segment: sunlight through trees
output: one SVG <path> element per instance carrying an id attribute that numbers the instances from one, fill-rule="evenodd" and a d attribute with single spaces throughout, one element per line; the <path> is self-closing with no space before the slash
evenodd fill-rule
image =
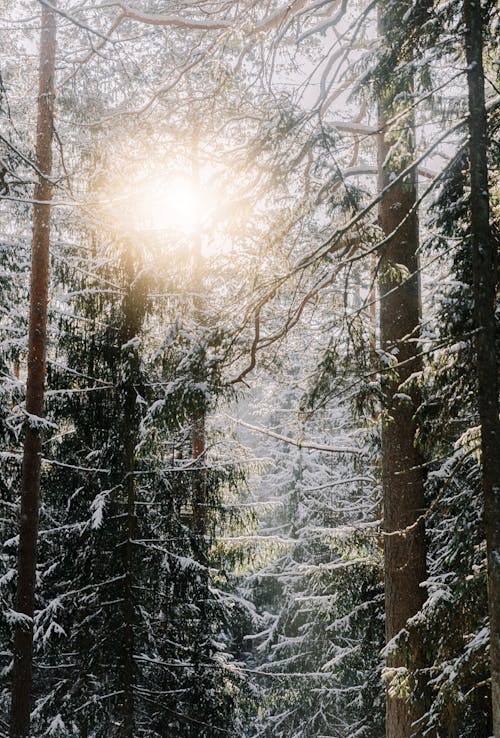
<path id="1" fill-rule="evenodd" d="M 0 327 L 0 738 L 492 738 L 500 738 L 500 528 L 497 274 L 500 212 L 498 6 L 489 0 L 412 1 L 324 0 L 131 0 L 127 2 L 0 0 Z"/>

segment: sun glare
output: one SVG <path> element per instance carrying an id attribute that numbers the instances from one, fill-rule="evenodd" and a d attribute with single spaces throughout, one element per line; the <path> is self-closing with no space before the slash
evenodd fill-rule
<path id="1" fill-rule="evenodd" d="M 190 176 L 191 170 L 190 161 L 186 166 L 185 170 L 153 163 L 145 163 L 133 170 L 133 162 L 125 158 L 110 168 L 110 182 L 103 192 L 103 216 L 117 233 L 144 235 L 148 233 L 154 236 L 155 243 L 164 243 L 166 248 L 181 249 L 196 245 L 205 256 L 212 256 L 232 250 L 232 242 L 226 231 L 231 220 L 240 210 L 234 207 L 224 183 L 224 172 L 205 160 L 200 166 L 196 177 Z"/>
<path id="2" fill-rule="evenodd" d="M 140 229 L 160 231 L 179 231 L 187 235 L 195 233 L 202 225 L 210 213 L 211 207 L 209 198 L 188 178 L 177 176 L 169 179 L 158 177 L 153 177 L 144 182 L 138 189 L 132 215 L 133 219 L 137 221 L 136 227 Z"/>

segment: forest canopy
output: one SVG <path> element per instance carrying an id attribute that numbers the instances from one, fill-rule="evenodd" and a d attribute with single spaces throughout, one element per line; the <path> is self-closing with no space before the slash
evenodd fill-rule
<path id="1" fill-rule="evenodd" d="M 489 0 L 111 0 L 0 0 L 0 706 L 0 738 L 500 738 L 500 478 L 498 257 L 500 206 L 500 68 L 498 58 L 499 8 Z"/>

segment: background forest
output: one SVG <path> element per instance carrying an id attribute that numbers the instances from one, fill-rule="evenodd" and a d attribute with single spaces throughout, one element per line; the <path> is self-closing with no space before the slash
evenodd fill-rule
<path id="1" fill-rule="evenodd" d="M 500 204 L 498 5 L 485 0 L 0 0 L 0 738 L 412 738 L 500 738 L 500 457 L 497 280 Z"/>

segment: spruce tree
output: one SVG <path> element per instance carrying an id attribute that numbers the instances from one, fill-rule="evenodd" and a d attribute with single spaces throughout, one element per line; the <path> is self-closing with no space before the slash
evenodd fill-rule
<path id="1" fill-rule="evenodd" d="M 17 614 L 14 632 L 14 657 L 12 679 L 12 697 L 10 717 L 10 735 L 15 738 L 29 735 L 32 692 L 33 627 L 38 529 L 41 454 L 44 405 L 44 388 L 46 376 L 46 344 L 49 274 L 50 225 L 52 188 L 52 146 L 54 119 L 54 107 L 56 22 L 54 10 L 43 6 L 40 45 L 38 107 L 35 161 L 39 177 L 34 193 L 32 253 L 28 357 L 25 412 L 27 417 L 24 442 L 21 481 L 21 503 L 15 610 Z"/>
<path id="2" fill-rule="evenodd" d="M 500 533 L 498 522 L 500 515 L 500 422 L 499 417 L 497 331 L 495 310 L 497 289 L 498 242 L 491 226 L 487 154 L 488 140 L 483 59 L 483 24 L 481 4 L 471 0 L 464 0 L 464 35 L 467 70 L 469 109 L 469 124 L 470 237 L 472 256 L 474 295 L 474 323 L 476 331 L 476 369 L 478 385 L 479 415 L 481 426 L 482 472 L 482 484 L 484 503 L 484 523 L 487 548 L 492 700 L 494 733 L 500 736 Z"/>

